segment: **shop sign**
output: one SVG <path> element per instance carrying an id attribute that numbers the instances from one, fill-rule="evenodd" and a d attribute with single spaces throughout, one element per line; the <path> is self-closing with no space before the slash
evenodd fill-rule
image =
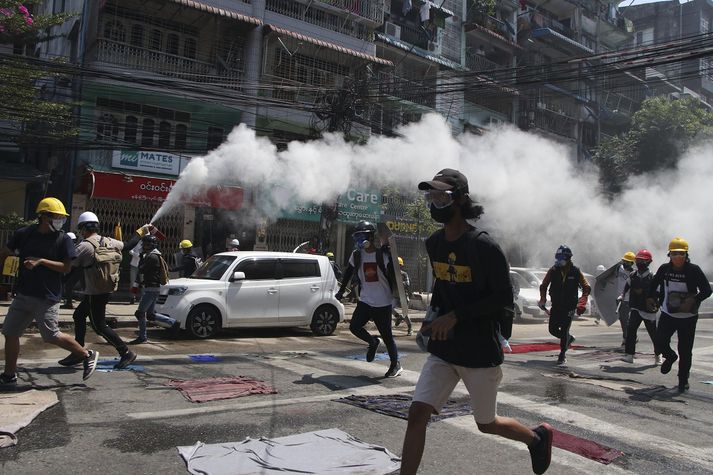
<path id="1" fill-rule="evenodd" d="M 95 172 L 91 173 L 88 193 L 91 198 L 107 198 L 121 200 L 151 201 L 160 203 L 166 200 L 168 194 L 176 182 L 173 180 L 113 173 Z M 242 188 L 238 187 L 218 185 L 210 188 L 204 192 L 191 198 L 187 203 L 197 206 L 203 206 L 216 208 L 237 210 L 242 208 L 244 192 Z"/>
<path id="2" fill-rule="evenodd" d="M 115 168 L 169 175 L 178 176 L 181 170 L 181 157 L 173 154 L 155 151 L 114 150 L 112 157 L 112 167 Z"/>
<path id="3" fill-rule="evenodd" d="M 362 220 L 366 220 L 376 222 L 380 220 L 381 214 L 381 192 L 374 190 L 358 190 L 350 189 L 344 194 L 340 195 L 338 202 L 338 216 L 337 221 L 344 222 L 357 222 Z M 321 216 L 321 204 L 311 203 L 299 203 L 285 211 L 282 215 L 282 218 L 318 222 Z"/>

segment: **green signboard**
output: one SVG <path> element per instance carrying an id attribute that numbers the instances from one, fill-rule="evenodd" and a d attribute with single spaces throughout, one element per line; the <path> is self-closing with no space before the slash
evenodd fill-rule
<path id="1" fill-rule="evenodd" d="M 338 202 L 339 208 L 337 221 L 344 222 L 357 222 L 363 220 L 367 220 L 375 222 L 380 221 L 381 211 L 381 195 L 380 191 L 370 189 L 364 190 L 354 190 L 350 189 L 344 194 L 340 195 Z M 321 205 L 313 203 L 299 203 L 283 212 L 281 218 L 319 222 L 321 214 Z"/>

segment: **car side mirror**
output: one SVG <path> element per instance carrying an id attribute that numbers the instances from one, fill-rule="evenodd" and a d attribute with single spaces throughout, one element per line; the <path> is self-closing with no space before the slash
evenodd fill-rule
<path id="1" fill-rule="evenodd" d="M 230 280 L 231 282 L 236 281 L 245 280 L 246 277 L 244 272 L 234 272 Z"/>

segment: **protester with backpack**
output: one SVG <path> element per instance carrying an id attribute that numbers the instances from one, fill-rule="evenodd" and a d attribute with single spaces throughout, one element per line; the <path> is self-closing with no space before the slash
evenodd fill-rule
<path id="1" fill-rule="evenodd" d="M 437 318 L 424 324 L 418 334 L 431 336 L 427 344 L 429 355 L 420 374 L 410 407 L 402 454 L 401 475 L 411 475 L 417 472 L 423 454 L 427 426 L 432 414 L 439 412 L 461 379 L 468 390 L 475 421 L 480 431 L 525 443 L 529 448 L 533 471 L 537 474 L 543 474 L 550 465 L 553 430 L 547 423 L 531 429 L 514 419 L 497 415 L 497 394 L 502 375 L 503 352 L 499 338 L 510 339 L 513 316 L 513 296 L 508 263 L 500 247 L 484 232 L 476 229 L 466 221 L 478 219 L 484 210 L 470 199 L 467 178 L 457 170 L 444 169 L 431 180 L 419 184 L 434 220 L 443 224 L 443 228 L 432 234 L 425 243 L 435 276 L 431 304 Z M 503 473 L 514 472 L 503 468 Z"/>
<path id="2" fill-rule="evenodd" d="M 146 234 L 141 238 L 143 251 L 140 257 L 139 266 L 139 275 L 137 281 L 132 284 L 132 288 L 142 288 L 142 295 L 135 315 L 139 323 L 139 334 L 137 338 L 128 343 L 132 345 L 147 343 L 147 320 L 155 322 L 160 326 L 177 331 L 181 324 L 174 319 L 165 315 L 155 313 L 154 308 L 159 295 L 160 286 L 168 283 L 168 267 L 160 252 L 157 248 L 158 240 L 153 234 Z"/>
<path id="3" fill-rule="evenodd" d="M 85 287 L 83 300 L 73 313 L 73 317 L 75 328 L 75 338 L 79 344 L 84 345 L 86 330 L 86 318 L 89 317 L 90 323 L 95 332 L 102 337 L 117 350 L 120 360 L 113 368 L 123 369 L 130 365 L 137 357 L 136 353 L 128 349 L 127 345 L 106 322 L 106 308 L 110 295 L 117 289 L 121 262 L 124 243 L 98 234 L 99 228 L 99 218 L 92 212 L 87 211 L 81 214 L 78 219 L 78 228 L 84 240 L 76 246 L 77 258 L 72 262 L 72 266 L 81 270 L 84 274 Z M 83 359 L 71 354 L 58 362 L 62 366 L 72 366 L 80 363 Z"/>
<path id="4" fill-rule="evenodd" d="M 17 384 L 17 361 L 20 351 L 20 338 L 29 324 L 35 320 L 43 340 L 72 352 L 83 364 L 83 380 L 87 379 L 94 373 L 99 353 L 94 350 L 87 350 L 73 338 L 60 332 L 58 325 L 59 306 L 62 296 L 62 276 L 71 269 L 71 262 L 76 256 L 75 246 L 71 240 L 62 230 L 68 215 L 62 202 L 56 198 L 48 197 L 40 201 L 36 209 L 38 223 L 18 229 L 12 236 L 5 247 L 0 250 L 0 268 L 8 256 L 17 252 L 21 263 L 16 288 L 17 294 L 9 308 L 2 327 L 2 333 L 5 337 L 5 370 L 0 376 L 0 385 Z"/>
<path id="5" fill-rule="evenodd" d="M 341 300 L 355 270 L 361 282 L 361 289 L 358 302 L 351 319 L 350 330 L 355 336 L 368 343 L 366 361 L 370 362 L 374 360 L 378 347 L 383 339 L 388 351 L 391 363 L 385 377 L 395 377 L 400 375 L 402 370 L 398 357 L 398 352 L 391 328 L 392 298 L 392 286 L 395 281 L 393 263 L 387 247 L 377 248 L 375 244 L 376 226 L 368 221 L 361 221 L 357 225 L 352 236 L 356 249 L 352 252 L 339 289 L 336 295 L 337 300 Z M 372 336 L 364 327 L 371 319 L 375 324 L 382 339 Z"/>
<path id="6" fill-rule="evenodd" d="M 171 269 L 171 272 L 179 272 L 179 277 L 189 277 L 193 274 L 200 264 L 200 259 L 193 254 L 193 245 L 191 241 L 187 239 L 185 239 L 180 242 L 179 246 L 181 253 L 181 260 L 179 265 Z"/>

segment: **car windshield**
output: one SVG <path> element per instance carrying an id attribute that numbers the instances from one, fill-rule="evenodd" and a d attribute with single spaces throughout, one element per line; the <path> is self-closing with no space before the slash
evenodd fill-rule
<path id="1" fill-rule="evenodd" d="M 219 280 L 224 275 L 226 271 L 235 260 L 236 256 L 222 255 L 213 255 L 199 267 L 189 278 L 194 279 L 198 279 Z"/>
<path id="2" fill-rule="evenodd" d="M 514 284 L 521 289 L 530 288 L 534 287 L 528 282 L 519 274 L 516 272 L 512 271 L 510 272 L 511 280 L 512 278 Z"/>

